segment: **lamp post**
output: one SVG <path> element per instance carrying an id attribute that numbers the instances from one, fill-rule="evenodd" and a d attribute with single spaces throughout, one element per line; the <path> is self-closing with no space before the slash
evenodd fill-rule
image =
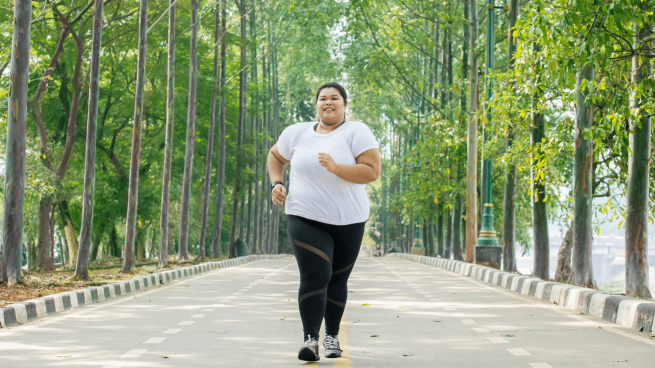
<path id="1" fill-rule="evenodd" d="M 482 220 L 482 226 L 480 231 L 476 248 L 476 263 L 500 269 L 500 259 L 502 251 L 498 245 L 498 241 L 493 223 L 492 186 L 492 157 L 488 156 L 483 161 L 484 201 L 484 206 Z M 486 125 L 484 131 L 484 143 L 486 144 L 490 139 L 489 128 L 491 124 L 493 115 L 490 101 L 493 95 L 493 81 L 492 74 L 494 70 L 495 27 L 495 9 L 506 9 L 507 5 L 500 7 L 495 6 L 495 0 L 487 0 L 487 26 L 486 49 L 486 75 L 485 79 L 487 92 L 486 95 Z"/>

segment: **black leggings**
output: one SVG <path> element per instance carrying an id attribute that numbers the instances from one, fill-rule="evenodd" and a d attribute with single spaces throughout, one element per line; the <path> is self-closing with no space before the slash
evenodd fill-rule
<path id="1" fill-rule="evenodd" d="M 344 311 L 348 293 L 347 282 L 359 252 L 364 232 L 365 222 L 341 226 L 327 224 L 292 215 L 287 215 L 288 229 L 294 244 L 294 253 L 299 267 L 301 280 L 298 297 L 299 307 L 304 333 L 318 338 L 322 321 L 325 317 L 326 334 L 333 335 L 338 335 L 340 322 Z"/>

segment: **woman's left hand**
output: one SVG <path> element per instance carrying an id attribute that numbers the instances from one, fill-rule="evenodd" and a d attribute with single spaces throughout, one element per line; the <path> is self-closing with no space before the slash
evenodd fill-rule
<path id="1" fill-rule="evenodd" d="M 332 172 L 336 169 L 336 164 L 330 154 L 322 152 L 319 152 L 318 155 L 319 162 L 322 166 L 326 168 L 328 172 Z"/>

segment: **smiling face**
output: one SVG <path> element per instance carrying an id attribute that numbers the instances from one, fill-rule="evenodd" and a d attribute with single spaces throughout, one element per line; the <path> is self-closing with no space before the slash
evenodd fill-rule
<path id="1" fill-rule="evenodd" d="M 325 88 L 320 91 L 316 104 L 317 113 L 320 121 L 327 125 L 331 125 L 341 123 L 345 117 L 345 110 L 347 105 L 340 93 L 336 88 Z"/>

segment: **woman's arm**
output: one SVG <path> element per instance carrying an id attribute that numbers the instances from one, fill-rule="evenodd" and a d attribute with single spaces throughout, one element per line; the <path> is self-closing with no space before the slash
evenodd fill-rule
<path id="1" fill-rule="evenodd" d="M 377 180 L 380 174 L 381 168 L 381 160 L 379 150 L 375 148 L 361 153 L 356 159 L 357 164 L 351 165 L 335 163 L 331 156 L 327 153 L 319 153 L 319 163 L 323 166 L 330 172 L 342 179 L 357 184 L 367 184 Z"/>
<path id="2" fill-rule="evenodd" d="M 267 159 L 267 165 L 269 173 L 269 177 L 272 183 L 279 182 L 284 182 L 283 178 L 284 166 L 289 163 L 279 152 L 276 143 L 270 150 Z M 282 185 L 277 185 L 272 192 L 272 199 L 274 203 L 279 206 L 286 201 L 286 188 Z"/>

